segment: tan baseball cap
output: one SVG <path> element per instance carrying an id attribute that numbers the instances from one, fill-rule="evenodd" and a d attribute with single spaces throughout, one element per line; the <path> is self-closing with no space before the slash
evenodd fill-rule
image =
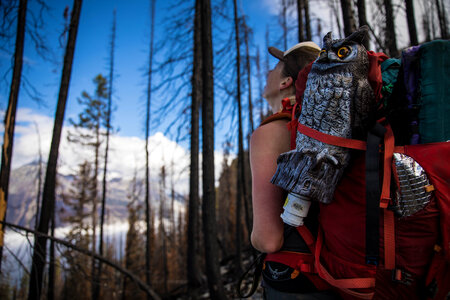
<path id="1" fill-rule="evenodd" d="M 311 41 L 305 41 L 307 42 L 302 42 L 297 44 L 285 51 L 284 52 L 274 47 L 269 47 L 268 50 L 270 54 L 276 58 L 277 58 L 282 61 L 284 61 L 286 56 L 290 53 L 296 52 L 296 50 L 305 53 L 305 54 L 318 55 L 321 49 L 318 45 Z"/>
<path id="2" fill-rule="evenodd" d="M 296 80 L 299 72 L 302 69 L 311 62 L 315 60 L 318 56 L 321 50 L 321 49 L 318 45 L 311 41 L 302 42 L 295 45 L 284 52 L 274 47 L 269 47 L 268 50 L 270 54 L 284 63 L 284 73 L 289 76 Z"/>

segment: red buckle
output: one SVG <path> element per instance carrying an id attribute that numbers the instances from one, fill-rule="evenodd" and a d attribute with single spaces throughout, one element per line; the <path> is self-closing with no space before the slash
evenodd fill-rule
<path id="1" fill-rule="evenodd" d="M 387 208 L 391 200 L 391 198 L 383 198 L 383 196 L 380 200 L 380 208 Z"/>
<path id="2" fill-rule="evenodd" d="M 411 285 L 414 279 L 413 279 L 412 275 L 404 270 L 396 268 L 392 270 L 392 280 L 395 282 L 401 283 L 406 285 L 409 286 Z"/>

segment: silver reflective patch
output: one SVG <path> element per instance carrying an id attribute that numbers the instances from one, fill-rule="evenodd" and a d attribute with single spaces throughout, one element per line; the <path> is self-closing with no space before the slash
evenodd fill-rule
<path id="1" fill-rule="evenodd" d="M 425 187 L 430 185 L 427 175 L 423 168 L 412 158 L 404 154 L 398 153 L 394 153 L 393 157 L 399 182 L 395 195 L 394 203 L 395 203 L 394 209 L 397 214 L 403 217 L 410 216 L 424 208 L 430 201 L 431 197 L 431 192 L 427 192 Z"/>

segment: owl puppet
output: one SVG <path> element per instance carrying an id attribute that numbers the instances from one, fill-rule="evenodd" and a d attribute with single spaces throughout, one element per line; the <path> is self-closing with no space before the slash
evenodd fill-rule
<path id="1" fill-rule="evenodd" d="M 299 117 L 299 123 L 326 134 L 345 138 L 366 139 L 368 114 L 374 106 L 374 94 L 367 77 L 369 66 L 368 54 L 362 43 L 367 34 L 367 27 L 363 26 L 345 39 L 333 40 L 330 32 L 323 38 L 323 47 L 319 56 L 313 64 L 309 73 L 303 98 L 301 113 Z M 280 155 L 277 161 L 277 170 L 271 181 L 276 185 L 288 191 L 291 196 L 296 196 L 308 201 L 317 201 L 328 204 L 332 201 L 335 188 L 350 158 L 350 149 L 323 143 L 297 131 L 296 149 Z"/>

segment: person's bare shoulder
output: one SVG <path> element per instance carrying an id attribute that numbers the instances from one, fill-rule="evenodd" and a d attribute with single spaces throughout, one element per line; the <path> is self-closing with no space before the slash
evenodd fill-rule
<path id="1" fill-rule="evenodd" d="M 290 132 L 287 127 L 287 120 L 277 120 L 259 127 L 253 132 L 251 139 L 251 143 L 250 147 L 251 152 L 259 151 L 265 152 L 267 151 L 280 153 L 290 151 Z"/>

